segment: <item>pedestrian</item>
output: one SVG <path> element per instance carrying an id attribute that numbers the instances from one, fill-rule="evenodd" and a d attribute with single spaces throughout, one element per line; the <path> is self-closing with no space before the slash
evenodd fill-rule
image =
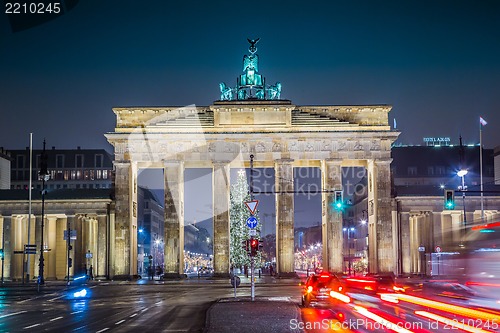
<path id="1" fill-rule="evenodd" d="M 93 267 L 94 266 L 90 265 L 89 272 L 89 279 L 92 280 L 94 279 L 93 272 Z"/>
<path id="2" fill-rule="evenodd" d="M 88 273 L 87 266 L 85 263 L 83 269 L 83 275 L 84 273 L 86 280 L 88 277 Z"/>
<path id="3" fill-rule="evenodd" d="M 270 276 L 273 276 L 273 267 L 271 264 L 269 267 Z"/>

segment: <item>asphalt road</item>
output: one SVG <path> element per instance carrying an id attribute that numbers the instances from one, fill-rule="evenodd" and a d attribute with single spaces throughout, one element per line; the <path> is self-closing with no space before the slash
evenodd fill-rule
<path id="1" fill-rule="evenodd" d="M 123 283 L 100 283 L 87 286 L 85 297 L 75 297 L 74 293 L 83 290 L 84 286 L 67 290 L 64 286 L 44 288 L 43 293 L 37 293 L 35 289 L 29 290 L 21 288 L 2 288 L 0 294 L 0 332 L 111 332 L 202 332 L 205 325 L 206 310 L 219 298 L 233 297 L 234 291 L 226 281 L 206 282 L 180 282 L 176 281 L 151 284 Z M 297 286 L 287 285 L 257 285 L 255 295 L 276 296 L 294 296 L 297 302 L 301 291 Z M 238 297 L 251 295 L 247 285 L 237 290 Z"/>

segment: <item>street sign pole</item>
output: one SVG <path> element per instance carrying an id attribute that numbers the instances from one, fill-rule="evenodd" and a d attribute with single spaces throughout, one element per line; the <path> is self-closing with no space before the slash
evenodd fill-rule
<path id="1" fill-rule="evenodd" d="M 254 272 L 254 258 L 255 257 L 251 256 L 251 301 L 255 301 L 255 291 Z M 253 196 L 253 160 L 254 156 L 252 153 L 250 156 L 250 197 L 253 202 Z"/>

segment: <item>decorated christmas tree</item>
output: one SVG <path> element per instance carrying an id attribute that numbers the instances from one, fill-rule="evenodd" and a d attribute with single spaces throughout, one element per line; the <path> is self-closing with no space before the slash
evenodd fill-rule
<path id="1" fill-rule="evenodd" d="M 230 261 L 232 266 L 238 267 L 250 265 L 250 257 L 243 247 L 244 242 L 250 238 L 249 229 L 246 224 L 247 218 L 251 215 L 245 203 L 251 200 L 249 188 L 244 170 L 239 170 L 236 183 L 231 186 L 230 195 Z M 259 222 L 258 223 L 256 229 L 258 234 L 254 238 L 260 239 L 261 224 L 257 212 L 255 216 Z M 258 254 L 255 258 L 255 267 L 261 267 L 261 254 L 259 250 Z"/>

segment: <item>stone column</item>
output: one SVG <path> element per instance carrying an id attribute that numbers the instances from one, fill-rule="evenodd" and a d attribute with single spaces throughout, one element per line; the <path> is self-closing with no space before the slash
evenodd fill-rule
<path id="1" fill-rule="evenodd" d="M 84 264 L 86 267 L 85 251 L 86 253 L 85 245 L 84 236 L 84 221 L 85 217 L 81 215 L 76 214 L 73 220 L 72 228 L 76 230 L 77 238 L 74 242 L 73 249 L 73 263 L 74 269 L 73 271 L 76 276 L 80 275 L 84 273 Z"/>
<path id="2" fill-rule="evenodd" d="M 55 250 L 53 247 L 51 252 L 54 252 L 56 269 L 55 267 L 55 275 L 56 279 L 60 280 L 64 280 L 67 275 L 67 242 L 64 238 L 64 231 L 67 230 L 67 217 L 62 218 L 57 218 L 56 222 L 55 239 Z"/>
<path id="3" fill-rule="evenodd" d="M 410 214 L 407 212 L 401 212 L 400 215 L 400 221 L 401 225 L 400 229 L 401 235 L 400 233 L 401 241 L 400 239 L 401 244 L 402 258 L 402 272 L 406 274 L 411 273 L 411 258 L 410 239 L 411 235 L 410 230 Z"/>
<path id="4" fill-rule="evenodd" d="M 280 276 L 295 276 L 294 263 L 294 196 L 293 191 L 294 187 L 293 178 L 293 169 L 292 164 L 293 160 L 289 159 L 281 159 L 275 161 L 275 167 L 276 211 L 277 230 L 276 239 L 276 260 L 277 264 L 276 273 Z"/>
<path id="5" fill-rule="evenodd" d="M 441 232 L 440 237 L 442 249 L 445 252 L 451 252 L 453 245 L 452 247 L 452 242 L 453 240 L 451 236 L 450 238 L 452 227 L 452 215 L 448 212 L 450 211 L 443 211 L 441 214 Z"/>
<path id="6" fill-rule="evenodd" d="M 39 243 L 36 243 L 35 238 L 36 240 L 36 216 L 32 211 L 31 218 L 31 223 L 29 223 L 30 230 L 29 235 L 30 233 L 30 240 L 27 242 L 31 245 L 36 245 L 38 250 L 39 248 Z M 30 279 L 33 280 L 33 277 L 38 275 L 38 270 L 35 271 L 35 268 L 38 268 L 38 262 L 35 261 L 36 255 L 30 254 L 29 262 L 30 266 L 28 269 L 30 273 Z M 26 233 L 26 237 L 28 236 Z"/>
<path id="7" fill-rule="evenodd" d="M 109 218 L 108 225 L 109 229 L 107 235 L 107 239 L 109 248 L 108 261 L 108 268 L 107 273 L 109 278 L 115 275 L 115 252 L 116 254 L 115 246 L 115 242 L 111 235 L 115 235 L 115 215 L 116 217 L 115 210 L 115 204 L 111 202 L 109 209 Z"/>
<path id="8" fill-rule="evenodd" d="M 48 249 L 51 251 L 44 253 L 45 259 L 45 270 L 46 278 L 50 280 L 56 279 L 56 258 L 57 246 L 56 242 L 57 240 L 56 235 L 57 217 L 53 216 L 48 216 L 47 219 L 47 237 L 46 235 Z"/>
<path id="9" fill-rule="evenodd" d="M 451 224 L 452 246 L 458 249 L 458 245 L 462 244 L 462 238 L 463 232 L 462 234 L 463 218 L 463 213 L 460 211 L 454 211 L 451 215 L 452 219 Z"/>
<path id="10" fill-rule="evenodd" d="M 116 205 L 115 228 L 114 236 L 110 235 L 113 240 L 114 237 L 115 246 L 114 257 L 115 255 L 114 279 L 128 279 L 133 273 L 133 262 L 137 260 L 133 256 L 134 239 L 138 236 L 132 234 L 133 226 L 137 224 L 137 191 L 136 187 L 137 183 L 137 166 L 129 161 L 121 162 L 114 162 L 115 170 L 115 191 Z"/>
<path id="11" fill-rule="evenodd" d="M 166 277 L 178 277 L 183 274 L 184 260 L 183 252 L 184 250 L 184 165 L 182 161 L 166 161 L 164 168 L 165 213 L 164 214 L 165 218 L 164 225 L 164 254 L 165 270 L 164 272 Z"/>
<path id="12" fill-rule="evenodd" d="M 229 214 L 230 206 L 230 169 L 229 162 L 225 161 L 213 163 L 213 214 L 214 218 L 213 222 L 214 228 L 214 276 L 227 277 L 229 274 L 230 250 L 230 218 Z"/>
<path id="13" fill-rule="evenodd" d="M 384 160 L 372 160 L 368 162 L 368 186 L 369 218 L 369 231 L 375 233 L 370 236 L 369 248 L 370 246 L 370 260 L 369 264 L 371 272 L 388 273 L 393 273 L 395 270 L 395 262 L 393 256 L 393 242 L 391 204 L 391 181 L 390 168 L 391 159 Z"/>
<path id="14" fill-rule="evenodd" d="M 98 215 L 97 218 L 97 235 L 96 239 L 97 243 L 95 249 L 96 247 L 96 265 L 94 268 L 94 274 L 95 278 L 104 279 L 106 278 L 107 254 L 107 250 L 106 246 L 107 244 L 106 240 L 107 230 L 107 215 Z"/>
<path id="15" fill-rule="evenodd" d="M 12 216 L 4 216 L 0 217 L 1 231 L 2 236 L 1 241 L 3 238 L 3 244 L 1 245 L 4 250 L 4 263 L 3 261 L 4 269 L 4 279 L 12 277 L 12 265 L 14 257 L 13 253 L 14 249 L 12 245 L 11 238 Z"/>
<path id="16" fill-rule="evenodd" d="M 322 193 L 322 232 L 323 254 L 323 270 L 341 274 L 343 270 L 343 245 L 342 222 L 342 212 L 334 209 L 333 205 L 335 198 L 334 190 L 342 190 L 341 160 L 323 160 L 321 166 L 322 188 L 325 192 Z"/>
<path id="17" fill-rule="evenodd" d="M 70 277 L 75 275 L 76 256 L 75 253 L 76 249 L 76 244 L 79 237 L 82 236 L 77 233 L 76 237 L 77 239 L 75 240 L 71 240 L 70 238 L 70 244 L 72 248 L 69 253 L 69 257 L 72 258 L 72 266 L 69 271 Z M 68 214 L 64 222 L 64 230 L 68 230 L 68 223 L 69 225 L 69 229 L 71 230 L 75 230 L 75 216 L 73 215 L 69 216 Z M 66 248 L 65 258 L 65 262 L 67 266 L 67 250 Z M 66 270 L 66 275 L 67 273 L 67 268 Z"/>
<path id="18" fill-rule="evenodd" d="M 12 265 L 11 278 L 17 280 L 21 280 L 23 277 L 23 258 L 26 257 L 22 254 L 14 254 L 14 251 L 24 251 L 25 233 L 25 223 L 27 226 L 27 218 L 25 221 L 24 216 L 20 216 L 14 215 L 11 221 L 11 230 L 10 237 L 6 238 L 6 240 L 9 240 L 11 244 L 11 248 L 13 256 L 11 259 Z M 39 244 L 41 243 L 37 243 L 37 249 L 40 250 Z M 45 272 L 46 277 L 47 272 Z"/>

